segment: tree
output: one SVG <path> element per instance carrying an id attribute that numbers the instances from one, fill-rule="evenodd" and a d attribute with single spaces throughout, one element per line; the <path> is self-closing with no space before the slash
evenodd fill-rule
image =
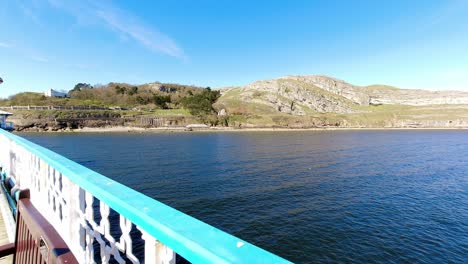
<path id="1" fill-rule="evenodd" d="M 143 96 L 137 96 L 136 98 L 136 102 L 141 105 L 144 105 L 149 103 L 149 100 L 146 98 L 141 97 Z"/>
<path id="2" fill-rule="evenodd" d="M 182 99 L 182 104 L 185 108 L 189 110 L 191 114 L 197 116 L 202 117 L 215 112 L 212 106 L 220 96 L 220 91 L 213 91 L 208 87 L 202 91 L 204 92 Z"/>
<path id="3" fill-rule="evenodd" d="M 127 90 L 127 89 L 126 87 L 122 87 L 118 85 L 114 88 L 117 94 L 125 94 Z"/>
<path id="4" fill-rule="evenodd" d="M 167 109 L 168 108 L 167 103 L 170 103 L 171 101 L 171 97 L 169 95 L 165 96 L 157 95 L 153 95 L 153 103 L 163 109 Z"/>
<path id="5" fill-rule="evenodd" d="M 131 87 L 128 91 L 128 95 L 132 96 L 133 95 L 138 93 L 138 87 L 136 86 Z"/>
<path id="6" fill-rule="evenodd" d="M 87 83 L 77 83 L 72 90 L 68 91 L 70 92 L 68 93 L 76 91 L 80 91 L 84 88 L 92 89 L 93 87 L 93 86 Z"/>

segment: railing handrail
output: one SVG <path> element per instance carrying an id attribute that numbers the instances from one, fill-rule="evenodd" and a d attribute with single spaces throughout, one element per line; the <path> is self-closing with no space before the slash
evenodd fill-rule
<path id="1" fill-rule="evenodd" d="M 123 109 L 120 107 L 110 107 L 94 106 L 78 105 L 74 106 L 44 105 L 11 105 L 9 106 L 0 106 L 0 109 L 10 110 L 80 110 L 78 111 L 85 110 L 114 110 Z"/>
<path id="2" fill-rule="evenodd" d="M 194 263 L 292 263 L 287 260 L 207 224 L 130 188 L 45 148 L 16 135 L 0 129 L 0 135 L 4 136 L 36 155 L 56 170 L 83 189 L 93 194 L 96 198 L 105 203 L 111 208 L 132 222 L 186 259 Z"/>

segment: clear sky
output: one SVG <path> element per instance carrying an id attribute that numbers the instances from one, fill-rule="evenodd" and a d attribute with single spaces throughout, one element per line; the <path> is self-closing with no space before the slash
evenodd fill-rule
<path id="1" fill-rule="evenodd" d="M 248 1 L 238 0 L 116 1 L 60 0 L 0 0 L 0 75 L 5 81 L 0 87 L 0 98 L 22 91 L 43 91 L 47 89 L 69 90 L 78 82 L 96 83 L 123 82 L 137 84 L 156 81 L 219 87 L 246 84 L 255 80 L 274 78 L 291 74 L 326 74 L 359 85 L 381 83 L 406 88 L 437 89 L 468 89 L 468 0 L 321 0 Z"/>

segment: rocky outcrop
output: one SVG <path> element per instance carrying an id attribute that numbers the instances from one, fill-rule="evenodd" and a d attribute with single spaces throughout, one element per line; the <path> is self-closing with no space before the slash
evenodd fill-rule
<path id="1" fill-rule="evenodd" d="M 272 80 L 258 81 L 241 88 L 233 88 L 223 91 L 223 96 L 220 100 L 221 104 L 224 99 L 232 99 L 239 100 L 240 103 L 254 104 L 258 104 L 267 106 L 278 112 L 292 115 L 301 116 L 305 115 L 309 112 L 320 112 L 324 113 L 328 112 L 341 113 L 354 113 L 359 112 L 355 107 L 362 99 L 358 99 L 358 94 L 349 98 L 355 98 L 355 101 L 345 97 L 337 95 L 324 89 L 319 88 L 311 83 L 305 82 L 296 78 L 281 78 Z M 346 94 L 341 86 L 336 86 L 343 90 L 342 94 Z M 229 113 L 228 109 L 225 110 Z"/>
<path id="2" fill-rule="evenodd" d="M 315 86 L 319 88 L 327 91 L 350 100 L 360 105 L 369 105 L 370 97 L 361 87 L 352 85 L 344 81 L 337 79 L 325 76 L 317 75 L 310 75 L 306 76 L 288 76 L 280 78 L 286 80 L 294 80 Z"/>
<path id="3" fill-rule="evenodd" d="M 125 126 L 125 119 L 118 118 L 98 119 L 50 119 L 45 118 L 41 119 L 24 119 L 18 120 L 12 119 L 15 125 L 15 131 L 34 131 L 38 132 L 47 131 L 60 131 L 78 129 L 86 127 L 91 128 L 110 127 Z"/>
<path id="4" fill-rule="evenodd" d="M 413 105 L 417 106 L 426 105 L 455 104 L 468 104 L 468 92 L 456 91 L 435 91 L 408 89 L 399 89 L 394 87 L 382 85 L 362 86 L 356 86 L 341 80 L 325 76 L 317 75 L 311 75 L 309 76 L 290 76 L 280 78 L 282 79 L 292 79 L 311 84 L 315 86 L 340 96 L 342 96 L 360 105 L 394 104 L 407 105 Z"/>
<path id="5" fill-rule="evenodd" d="M 387 89 L 373 89 L 368 92 L 370 99 L 369 103 L 374 105 L 383 104 L 392 104 L 409 105 L 420 106 L 427 105 L 464 104 L 468 104 L 468 92 L 454 91 L 429 91 L 423 90 Z"/>
<path id="6" fill-rule="evenodd" d="M 166 127 L 183 127 L 196 121 L 194 118 L 182 116 L 146 116 L 122 117 L 117 114 L 115 115 L 101 115 L 97 113 L 90 114 L 86 117 L 76 117 L 76 114 L 67 113 L 70 117 L 61 117 L 34 115 L 25 115 L 18 113 L 12 116 L 9 120 L 13 122 L 16 131 L 32 131 L 36 132 L 57 131 L 65 131 L 86 128 L 98 128 L 121 127 L 153 128 Z"/>
<path id="7" fill-rule="evenodd" d="M 275 112 L 299 116 L 312 112 L 317 113 L 330 113 L 347 114 L 365 112 L 361 106 L 388 104 L 389 105 L 410 105 L 414 106 L 437 105 L 468 104 L 468 92 L 448 91 L 435 91 L 400 89 L 393 87 L 381 85 L 363 86 L 352 85 L 342 80 L 320 75 L 310 75 L 306 76 L 287 76 L 271 80 L 256 81 L 243 87 L 231 88 L 223 90 L 219 103 L 224 106 L 223 102 L 238 100 L 238 105 L 257 104 L 267 106 Z M 225 109 L 228 114 L 234 109 L 227 104 Z"/>

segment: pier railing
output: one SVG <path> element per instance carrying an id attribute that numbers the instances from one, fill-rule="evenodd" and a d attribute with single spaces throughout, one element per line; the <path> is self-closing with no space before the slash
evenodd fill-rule
<path id="1" fill-rule="evenodd" d="M 43 106 L 25 105 L 27 106 L 0 106 L 1 111 L 2 110 L 121 110 L 121 107 L 116 107 L 119 109 L 107 107 L 91 106 L 55 106 L 51 105 Z"/>
<path id="2" fill-rule="evenodd" d="M 0 129 L 0 164 L 7 175 L 14 178 L 18 188 L 30 188 L 32 202 L 53 226 L 57 229 L 80 263 L 176 263 L 176 254 L 193 263 L 289 263 L 288 261 L 183 213 L 72 161 L 60 155 L 20 137 Z"/>

